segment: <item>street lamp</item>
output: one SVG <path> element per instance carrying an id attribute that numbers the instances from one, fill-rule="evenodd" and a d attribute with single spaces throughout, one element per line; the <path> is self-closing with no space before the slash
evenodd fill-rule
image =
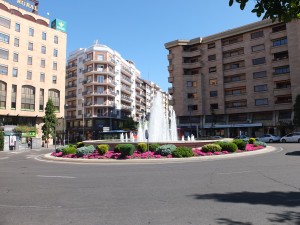
<path id="1" fill-rule="evenodd" d="M 82 98 L 82 102 L 83 112 L 82 111 L 83 118 L 82 116 L 83 120 L 83 138 L 82 136 L 83 142 L 85 140 L 84 131 L 85 124 L 84 117 L 84 98 Z"/>

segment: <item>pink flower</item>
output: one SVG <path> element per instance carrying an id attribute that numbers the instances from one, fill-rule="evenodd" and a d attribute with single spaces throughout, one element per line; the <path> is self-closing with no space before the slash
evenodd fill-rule
<path id="1" fill-rule="evenodd" d="M 167 158 L 172 158 L 172 155 L 167 155 Z"/>
<path id="2" fill-rule="evenodd" d="M 229 154 L 229 152 L 227 151 L 222 151 L 223 154 Z"/>

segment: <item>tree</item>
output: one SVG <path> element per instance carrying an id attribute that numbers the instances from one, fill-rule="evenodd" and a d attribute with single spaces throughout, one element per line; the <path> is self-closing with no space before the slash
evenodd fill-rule
<path id="1" fill-rule="evenodd" d="M 134 121 L 132 117 L 128 117 L 128 119 L 127 117 L 123 124 L 123 129 L 126 130 L 136 130 L 137 126 L 137 122 Z"/>
<path id="2" fill-rule="evenodd" d="M 0 151 L 3 151 L 4 147 L 4 135 L 3 131 L 0 130 Z"/>
<path id="3" fill-rule="evenodd" d="M 296 127 L 300 127 L 300 95 L 297 95 L 295 103 L 293 107 L 294 109 L 294 117 L 293 122 Z"/>
<path id="4" fill-rule="evenodd" d="M 252 9 L 252 13 L 256 13 L 257 17 L 262 17 L 260 16 L 264 14 L 263 19 L 272 19 L 273 23 L 277 18 L 280 21 L 288 22 L 292 20 L 293 19 L 299 19 L 300 17 L 300 0 L 256 0 L 256 3 L 253 10 Z M 249 1 L 250 0 L 229 0 L 229 6 L 232 6 L 234 2 L 236 2 L 240 5 L 240 9 L 243 10 L 246 6 Z"/>
<path id="5" fill-rule="evenodd" d="M 43 117 L 43 121 L 44 125 L 42 126 L 43 136 L 43 140 L 46 140 L 47 144 L 47 148 L 48 146 L 48 141 L 50 138 L 55 136 L 55 128 L 57 124 L 57 120 L 55 112 L 55 108 L 52 99 L 48 99 L 45 110 L 45 116 Z"/>

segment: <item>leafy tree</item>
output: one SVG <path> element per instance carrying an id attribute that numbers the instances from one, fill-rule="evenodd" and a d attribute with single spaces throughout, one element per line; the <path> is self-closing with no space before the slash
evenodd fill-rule
<path id="1" fill-rule="evenodd" d="M 257 17 L 262 17 L 260 16 L 264 14 L 263 19 L 272 19 L 273 23 L 277 18 L 280 21 L 288 22 L 292 20 L 292 19 L 296 19 L 300 18 L 300 0 L 256 0 L 256 3 L 253 10 L 252 9 L 252 13 L 256 13 Z M 236 2 L 240 5 L 240 9 L 243 10 L 246 6 L 249 1 L 250 0 L 229 0 L 229 6 L 232 6 L 234 2 Z"/>
<path id="2" fill-rule="evenodd" d="M 56 114 L 54 113 L 56 109 L 55 108 L 52 99 L 48 99 L 45 110 L 45 116 L 43 117 L 43 121 L 44 125 L 42 126 L 43 136 L 43 140 L 46 140 L 47 144 L 47 148 L 48 146 L 48 140 L 51 138 L 49 137 L 54 137 L 55 133 L 55 128 L 57 124 L 57 121 Z"/>
<path id="3" fill-rule="evenodd" d="M 123 129 L 126 130 L 135 130 L 137 127 L 137 122 L 134 121 L 132 117 L 128 117 L 128 119 L 127 117 L 123 124 Z"/>
<path id="4" fill-rule="evenodd" d="M 296 127 L 300 127 L 300 95 L 297 95 L 295 103 L 293 107 L 294 107 L 294 117 L 293 122 Z"/>

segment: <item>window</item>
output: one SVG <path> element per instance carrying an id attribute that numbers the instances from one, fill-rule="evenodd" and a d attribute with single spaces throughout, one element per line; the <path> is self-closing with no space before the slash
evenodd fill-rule
<path id="1" fill-rule="evenodd" d="M 5 28 L 10 28 L 10 24 L 11 24 L 10 20 L 0 16 L 0 26 L 7 27 Z"/>
<path id="2" fill-rule="evenodd" d="M 32 56 L 28 56 L 27 61 L 27 65 L 32 65 Z"/>
<path id="3" fill-rule="evenodd" d="M 268 84 L 265 84 L 261 85 L 255 85 L 254 88 L 254 92 L 264 92 L 268 90 L 267 85 Z"/>
<path id="4" fill-rule="evenodd" d="M 58 44 L 58 36 L 55 35 L 54 38 L 54 43 L 57 44 Z"/>
<path id="5" fill-rule="evenodd" d="M 32 71 L 27 71 L 27 79 L 30 80 L 32 79 Z"/>
<path id="6" fill-rule="evenodd" d="M 9 44 L 9 42 L 10 36 L 6 34 L 2 33 L 0 33 L 0 42 L 3 42 Z"/>
<path id="7" fill-rule="evenodd" d="M 225 107 L 228 108 L 235 108 L 246 107 L 247 105 L 247 100 L 239 100 L 237 101 L 233 101 L 225 102 Z"/>
<path id="8" fill-rule="evenodd" d="M 104 55 L 102 54 L 98 54 L 97 56 L 97 60 L 100 61 L 104 61 Z M 90 58 L 91 58 L 91 56 L 87 57 Z"/>
<path id="9" fill-rule="evenodd" d="M 18 77 L 18 68 L 13 68 L 12 75 L 14 77 Z"/>
<path id="10" fill-rule="evenodd" d="M 230 114 L 228 118 L 229 122 L 245 121 L 247 120 L 247 114 L 245 113 L 238 113 L 234 114 Z"/>
<path id="11" fill-rule="evenodd" d="M 268 105 L 268 99 L 266 98 L 262 98 L 264 99 L 255 99 L 255 105 L 258 106 L 264 105 Z"/>
<path id="12" fill-rule="evenodd" d="M 241 55 L 245 54 L 244 53 L 244 48 L 237 48 L 239 49 L 228 50 L 230 51 L 223 52 L 223 57 L 226 58 L 233 57 Z"/>
<path id="13" fill-rule="evenodd" d="M 229 70 L 241 68 L 245 67 L 245 62 L 243 61 L 237 61 L 239 62 L 234 62 L 226 64 L 224 64 L 224 70 Z"/>
<path id="14" fill-rule="evenodd" d="M 42 40 L 46 40 L 47 38 L 47 33 L 46 32 L 42 32 Z"/>
<path id="15" fill-rule="evenodd" d="M 55 49 L 53 51 L 53 56 L 56 57 L 58 56 L 58 51 L 59 50 Z"/>
<path id="16" fill-rule="evenodd" d="M 246 79 L 246 75 L 244 74 L 239 74 L 235 75 L 229 76 L 224 77 L 224 83 L 236 82 L 240 81 L 244 81 Z"/>
<path id="17" fill-rule="evenodd" d="M 40 63 L 41 68 L 45 68 L 45 59 L 41 59 L 41 65 Z"/>
<path id="18" fill-rule="evenodd" d="M 286 30 L 286 24 L 283 24 L 272 28 L 272 32 L 274 33 Z"/>
<path id="19" fill-rule="evenodd" d="M 213 110 L 218 109 L 218 103 L 212 103 L 214 104 L 210 104 L 210 108 Z"/>
<path id="20" fill-rule="evenodd" d="M 29 30 L 29 36 L 32 36 L 33 38 L 34 34 L 34 29 L 30 27 Z"/>
<path id="21" fill-rule="evenodd" d="M 279 111 L 278 119 L 282 119 L 280 120 L 287 119 L 291 119 L 292 115 L 292 112 L 290 111 Z"/>
<path id="22" fill-rule="evenodd" d="M 1 65 L 0 63 L 0 74 L 3 75 L 8 75 L 8 66 L 4 65 Z"/>
<path id="23" fill-rule="evenodd" d="M 197 86 L 197 82 L 195 81 L 187 81 L 187 87 L 196 87 Z"/>
<path id="24" fill-rule="evenodd" d="M 40 73 L 40 82 L 45 82 L 45 74 L 44 73 Z"/>
<path id="25" fill-rule="evenodd" d="M 8 60 L 9 53 L 8 50 L 2 49 L 0 47 L 0 58 L 7 59 Z"/>
<path id="26" fill-rule="evenodd" d="M 289 73 L 290 71 L 288 64 L 287 66 L 277 67 L 276 67 L 274 72 L 272 73 L 275 75 Z"/>
<path id="27" fill-rule="evenodd" d="M 245 86 L 241 86 L 241 87 L 228 88 L 224 90 L 225 96 L 232 95 L 241 95 L 246 94 L 246 88 Z"/>
<path id="28" fill-rule="evenodd" d="M 208 61 L 211 61 L 216 60 L 216 54 L 212 55 L 209 55 L 208 57 Z"/>
<path id="29" fill-rule="evenodd" d="M 211 49 L 215 48 L 215 43 L 209 43 L 208 45 L 208 49 Z"/>
<path id="30" fill-rule="evenodd" d="M 284 95 L 282 96 L 277 96 L 277 99 L 275 100 L 275 104 L 290 103 L 292 102 L 292 96 L 290 95 Z"/>
<path id="31" fill-rule="evenodd" d="M 188 105 L 188 111 L 194 111 L 198 110 L 198 105 Z"/>
<path id="32" fill-rule="evenodd" d="M 15 47 L 19 47 L 19 39 L 18 38 L 14 38 L 14 45 Z"/>
<path id="33" fill-rule="evenodd" d="M 187 98 L 190 99 L 196 99 L 197 97 L 196 93 L 187 93 Z"/>
<path id="34" fill-rule="evenodd" d="M 46 54 L 46 46 L 41 46 L 41 52 L 42 54 Z"/>
<path id="35" fill-rule="evenodd" d="M 21 109 L 24 110 L 34 111 L 35 107 L 35 88 L 31 86 L 27 85 L 23 85 L 25 86 L 22 86 L 21 97 Z"/>
<path id="36" fill-rule="evenodd" d="M 210 79 L 209 81 L 209 85 L 217 85 L 217 79 Z"/>
<path id="37" fill-rule="evenodd" d="M 273 44 L 273 47 L 278 46 L 285 45 L 289 42 L 288 41 L 287 37 L 283 37 L 285 38 L 275 39 L 277 40 L 272 40 Z"/>
<path id="38" fill-rule="evenodd" d="M 261 57 L 261 58 L 252 59 L 252 63 L 253 65 L 257 65 L 266 63 L 265 57 Z"/>
<path id="39" fill-rule="evenodd" d="M 13 53 L 13 60 L 14 62 L 18 62 L 18 58 L 19 54 L 17 53 Z"/>
<path id="40" fill-rule="evenodd" d="M 53 62 L 53 70 L 57 70 L 57 62 Z"/>
<path id="41" fill-rule="evenodd" d="M 1 109 L 5 109 L 6 107 L 6 102 L 7 88 L 7 84 L 4 82 L 0 80 L 0 107 Z"/>
<path id="42" fill-rule="evenodd" d="M 222 40 L 222 45 L 224 46 L 233 44 L 238 43 L 243 41 L 243 36 L 241 35 L 237 36 L 236 36 L 228 38 Z"/>
<path id="43" fill-rule="evenodd" d="M 217 97 L 218 95 L 217 91 L 210 91 L 210 97 Z"/>
<path id="44" fill-rule="evenodd" d="M 291 88 L 291 85 L 290 80 L 285 80 L 281 81 L 276 81 L 275 83 L 276 87 L 274 88 L 278 89 L 282 89 Z"/>
<path id="45" fill-rule="evenodd" d="M 28 44 L 28 50 L 32 51 L 33 49 L 33 44 L 34 43 L 30 42 Z"/>
<path id="46" fill-rule="evenodd" d="M 57 83 L 57 77 L 58 76 L 54 75 L 52 77 L 52 83 L 55 84 Z"/>
<path id="47" fill-rule="evenodd" d="M 209 73 L 213 73 L 217 71 L 217 68 L 215 67 L 209 67 Z"/>
<path id="48" fill-rule="evenodd" d="M 12 89 L 11 93 L 12 91 L 11 96 L 11 109 L 16 109 L 16 104 L 17 90 L 17 85 L 12 85 Z"/>
<path id="49" fill-rule="evenodd" d="M 252 33 L 251 34 L 251 39 L 254 39 L 259 38 L 264 36 L 264 34 L 263 30 L 259 31 L 256 32 Z"/>
<path id="50" fill-rule="evenodd" d="M 16 32 L 20 32 L 20 24 L 19 23 L 15 23 L 15 30 Z"/>
<path id="51" fill-rule="evenodd" d="M 59 112 L 60 100 L 60 94 L 59 90 L 54 89 L 50 89 L 49 92 L 49 98 L 51 98 L 53 102 L 56 112 Z"/>
<path id="52" fill-rule="evenodd" d="M 273 61 L 283 60 L 284 59 L 288 59 L 289 58 L 288 51 L 282 51 L 284 52 L 280 52 L 274 53 L 274 57 Z"/>
<path id="53" fill-rule="evenodd" d="M 255 52 L 265 50 L 265 45 L 263 44 L 259 45 L 253 46 L 250 48 L 252 48 L 252 52 Z"/>
<path id="54" fill-rule="evenodd" d="M 267 72 L 265 71 L 260 71 L 258 72 L 254 72 L 253 75 L 253 79 L 256 79 L 260 78 L 267 77 Z"/>
<path id="55" fill-rule="evenodd" d="M 42 111 L 44 110 L 44 89 L 40 89 L 39 102 L 39 110 Z"/>

